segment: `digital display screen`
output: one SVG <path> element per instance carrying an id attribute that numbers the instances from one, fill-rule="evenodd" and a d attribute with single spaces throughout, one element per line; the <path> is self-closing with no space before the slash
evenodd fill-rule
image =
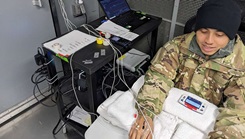
<path id="1" fill-rule="evenodd" d="M 199 101 L 189 96 L 188 96 L 186 100 L 184 101 L 187 103 L 199 109 L 202 103 Z"/>
<path id="2" fill-rule="evenodd" d="M 99 2 L 108 18 L 111 19 L 128 11 L 130 11 L 130 8 L 127 2 L 125 1 L 127 0 L 99 0 Z"/>
<path id="3" fill-rule="evenodd" d="M 121 39 L 120 38 L 116 36 L 114 36 L 111 38 L 113 41 L 117 41 Z"/>

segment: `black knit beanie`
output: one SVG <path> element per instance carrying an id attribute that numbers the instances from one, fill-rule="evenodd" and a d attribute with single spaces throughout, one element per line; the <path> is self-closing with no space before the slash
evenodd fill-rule
<path id="1" fill-rule="evenodd" d="M 241 19 L 241 12 L 240 7 L 233 1 L 235 0 L 209 0 L 203 4 L 198 10 L 197 13 L 195 31 L 196 31 L 201 28 L 211 28 L 216 29 L 223 32 L 228 36 L 230 40 L 234 39 L 240 25 Z"/>

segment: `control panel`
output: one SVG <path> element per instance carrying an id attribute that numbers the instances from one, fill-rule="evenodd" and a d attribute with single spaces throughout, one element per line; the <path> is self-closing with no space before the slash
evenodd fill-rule
<path id="1" fill-rule="evenodd" d="M 203 114 L 205 111 L 207 107 L 207 105 L 200 101 L 190 96 L 186 95 L 182 95 L 179 99 L 179 101 L 178 102 L 187 108 L 198 113 Z"/>
<path id="2" fill-rule="evenodd" d="M 114 37 L 110 37 L 112 38 L 110 39 L 112 43 L 114 43 L 126 48 L 130 45 L 131 45 L 132 42 L 123 38 L 116 36 L 112 36 Z"/>

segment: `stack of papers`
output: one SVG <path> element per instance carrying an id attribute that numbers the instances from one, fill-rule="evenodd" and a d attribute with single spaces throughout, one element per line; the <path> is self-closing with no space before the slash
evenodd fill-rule
<path id="1" fill-rule="evenodd" d="M 91 125 L 91 123 L 92 123 L 90 114 L 83 109 L 77 106 L 72 110 L 72 112 L 67 117 L 72 120 L 87 127 Z"/>
<path id="2" fill-rule="evenodd" d="M 79 50 L 88 45 L 96 41 L 96 37 L 92 36 L 77 30 L 74 30 L 58 38 L 43 44 L 44 47 L 52 51 L 57 54 L 62 55 L 60 56 L 65 56 L 67 57 Z"/>
<path id="3" fill-rule="evenodd" d="M 120 37 L 125 39 L 131 41 L 138 37 L 139 35 L 135 33 L 131 32 L 127 29 L 123 27 L 116 24 L 109 20 L 107 20 L 107 21 L 100 25 L 96 30 L 97 30 L 108 33 L 112 34 L 112 35 Z"/>

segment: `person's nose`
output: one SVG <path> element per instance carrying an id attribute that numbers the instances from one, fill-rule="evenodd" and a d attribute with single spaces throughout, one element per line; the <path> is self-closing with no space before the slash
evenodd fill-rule
<path id="1" fill-rule="evenodd" d="M 210 45 L 213 44 L 213 34 L 209 33 L 206 35 L 205 42 L 205 43 Z"/>

